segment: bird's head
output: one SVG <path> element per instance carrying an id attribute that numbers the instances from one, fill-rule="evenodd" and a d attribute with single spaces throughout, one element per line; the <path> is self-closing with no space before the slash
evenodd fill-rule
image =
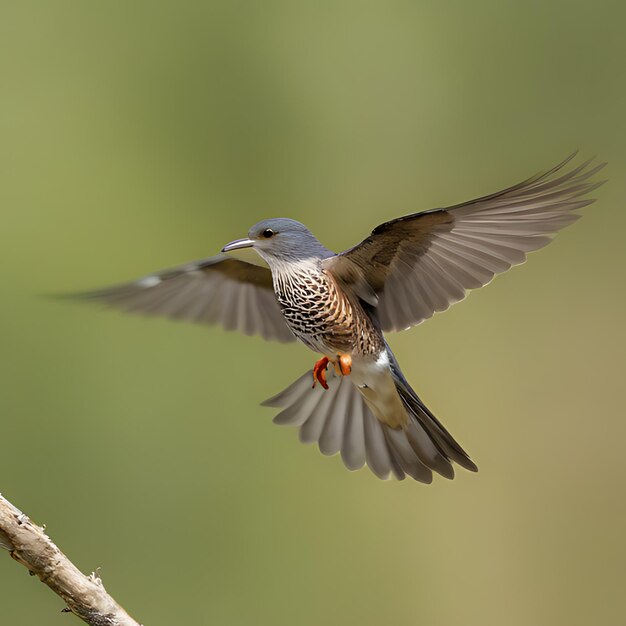
<path id="1" fill-rule="evenodd" d="M 247 238 L 236 240 L 223 247 L 222 252 L 228 252 L 245 248 L 252 248 L 271 266 L 277 262 L 287 262 L 300 261 L 311 258 L 324 258 L 332 254 L 315 237 L 304 225 L 297 221 L 286 218 L 275 218 L 261 221 L 250 228 Z"/>

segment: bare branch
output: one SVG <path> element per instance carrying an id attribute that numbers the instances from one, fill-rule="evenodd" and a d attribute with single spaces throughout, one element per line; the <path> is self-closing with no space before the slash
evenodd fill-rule
<path id="1" fill-rule="evenodd" d="M 36 525 L 23 513 L 0 495 L 0 546 L 10 551 L 12 557 L 23 565 L 62 598 L 70 611 L 92 626 L 140 626 L 106 591 L 97 571 L 88 576 L 80 572 L 46 535 L 43 528 Z"/>

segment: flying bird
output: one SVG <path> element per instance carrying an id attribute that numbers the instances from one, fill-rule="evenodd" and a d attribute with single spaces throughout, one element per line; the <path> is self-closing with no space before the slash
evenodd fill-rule
<path id="1" fill-rule="evenodd" d="M 313 368 L 263 405 L 281 409 L 273 422 L 299 427 L 301 442 L 316 442 L 324 455 L 340 454 L 347 469 L 355 470 L 366 464 L 379 479 L 410 477 L 422 483 L 432 483 L 433 471 L 449 479 L 454 477 L 453 462 L 470 471 L 477 471 L 475 463 L 427 407 L 407 381 L 383 334 L 413 327 L 465 297 L 468 291 L 488 284 L 495 275 L 525 261 L 527 253 L 547 245 L 555 234 L 581 217 L 573 212 L 594 202 L 585 196 L 604 182 L 589 181 L 605 164 L 592 165 L 592 159 L 567 170 L 574 154 L 555 167 L 501 191 L 454 206 L 415 213 L 383 223 L 358 245 L 337 255 L 323 245 L 303 224 L 288 218 L 266 219 L 251 227 L 247 237 L 227 244 L 218 255 L 147 276 L 134 282 L 82 295 L 126 311 L 158 315 L 205 324 L 220 324 L 227 329 L 282 342 L 300 341 L 321 356 Z M 261 259 L 252 264 L 228 253 L 251 247 Z"/>

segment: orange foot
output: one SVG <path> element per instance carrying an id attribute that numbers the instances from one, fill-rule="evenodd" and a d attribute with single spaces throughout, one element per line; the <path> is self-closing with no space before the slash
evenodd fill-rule
<path id="1" fill-rule="evenodd" d="M 334 362 L 335 368 L 338 373 L 344 376 L 350 375 L 351 371 L 352 363 L 352 358 L 350 354 L 344 354 L 338 354 L 337 362 Z"/>
<path id="2" fill-rule="evenodd" d="M 329 363 L 333 364 L 337 374 L 345 376 L 351 374 L 352 359 L 349 354 L 338 354 L 336 360 L 332 360 L 327 357 L 323 357 L 315 363 L 313 371 L 313 389 L 319 381 L 323 388 L 327 390 L 329 388 L 326 379 L 326 371 Z"/>
<path id="3" fill-rule="evenodd" d="M 329 388 L 326 379 L 326 371 L 328 364 L 331 360 L 327 357 L 323 357 L 315 363 L 313 370 L 313 387 L 314 389 L 318 381 L 324 389 L 328 390 Z"/>

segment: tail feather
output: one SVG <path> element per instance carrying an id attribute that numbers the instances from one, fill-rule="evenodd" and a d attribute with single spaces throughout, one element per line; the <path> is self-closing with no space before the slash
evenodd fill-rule
<path id="1" fill-rule="evenodd" d="M 334 398 L 334 402 L 331 408 L 334 418 L 326 420 L 318 442 L 320 451 L 327 456 L 331 456 L 341 451 L 344 437 L 344 432 L 349 414 L 355 410 L 351 406 L 351 394 L 335 394 Z"/>
<path id="2" fill-rule="evenodd" d="M 390 447 L 395 453 L 397 459 L 404 472 L 415 480 L 429 485 L 433 479 L 432 471 L 420 460 L 410 443 L 404 431 L 397 429 L 383 428 L 388 443 Z"/>
<path id="3" fill-rule="evenodd" d="M 364 414 L 368 409 L 361 400 L 353 403 L 352 411 L 346 414 L 341 451 L 341 457 L 344 464 L 349 470 L 353 471 L 362 468 L 366 463 L 365 448 L 364 419 Z M 356 394 L 351 395 L 356 399 Z"/>
<path id="4" fill-rule="evenodd" d="M 407 409 L 417 422 L 408 427 L 408 437 L 417 454 L 426 463 L 422 456 L 429 446 L 421 440 L 420 435 L 425 436 L 430 443 L 436 446 L 438 453 L 433 460 L 437 464 L 436 468 L 427 461 L 428 466 L 445 475 L 440 469 L 442 460 L 448 459 L 457 463 L 469 471 L 477 472 L 478 468 L 469 456 L 422 402 L 411 388 L 406 389 L 398 387 L 400 395 Z M 447 463 L 446 464 L 452 471 L 452 466 Z M 453 473 L 448 477 L 453 478 Z"/>
<path id="5" fill-rule="evenodd" d="M 407 431 L 407 438 L 422 461 L 427 465 L 445 476 L 444 462 L 452 470 L 449 461 L 453 461 L 470 471 L 476 472 L 478 468 L 468 455 L 441 423 L 425 405 L 411 387 L 402 373 L 393 353 L 388 349 L 390 365 L 396 386 L 401 399 L 410 416 L 414 419 Z M 436 454 L 431 455 L 434 447 Z M 451 475 L 446 477 L 453 478 L 453 470 Z"/>
<path id="6" fill-rule="evenodd" d="M 437 472 L 446 478 L 450 479 L 454 479 L 454 469 L 449 458 L 445 455 L 431 438 L 427 430 L 416 420 L 414 415 L 409 411 L 411 420 L 404 431 L 404 435 L 410 446 L 421 462 L 427 467 Z"/>
<path id="7" fill-rule="evenodd" d="M 392 375 L 396 388 L 409 417 L 409 424 L 403 428 L 392 428 L 377 419 L 359 390 L 348 377 L 338 376 L 331 369 L 328 378 L 328 391 L 319 386 L 312 388 L 312 371 L 307 372 L 279 394 L 265 401 L 263 405 L 283 409 L 274 419 L 274 423 L 299 427 L 299 438 L 304 443 L 317 443 L 321 452 L 328 456 L 340 453 L 345 466 L 350 470 L 356 470 L 366 464 L 376 476 L 384 480 L 392 475 L 401 480 L 408 476 L 422 483 L 432 483 L 433 470 L 449 480 L 455 476 L 452 461 L 471 471 L 477 471 L 476 465 L 422 402 L 403 376 L 395 359 L 389 350 Z"/>
<path id="8" fill-rule="evenodd" d="M 301 443 L 315 443 L 319 442 L 325 426 L 329 422 L 335 420 L 329 420 L 328 415 L 334 415 L 333 406 L 338 398 L 338 394 L 322 393 L 310 415 L 300 428 L 299 435 Z"/>
<path id="9" fill-rule="evenodd" d="M 381 425 L 375 416 L 369 410 L 364 416 L 365 448 L 367 465 L 375 475 L 382 479 L 386 479 L 391 472 L 394 476 L 400 480 L 404 479 L 405 474 L 397 459 L 393 449 L 389 448 L 385 434 L 386 427 Z"/>
<path id="10" fill-rule="evenodd" d="M 263 406 L 278 408 L 282 407 L 285 408 L 293 405 L 293 404 L 303 393 L 307 389 L 311 387 L 312 380 L 312 369 L 294 381 L 291 385 L 275 395 L 260 404 Z"/>

